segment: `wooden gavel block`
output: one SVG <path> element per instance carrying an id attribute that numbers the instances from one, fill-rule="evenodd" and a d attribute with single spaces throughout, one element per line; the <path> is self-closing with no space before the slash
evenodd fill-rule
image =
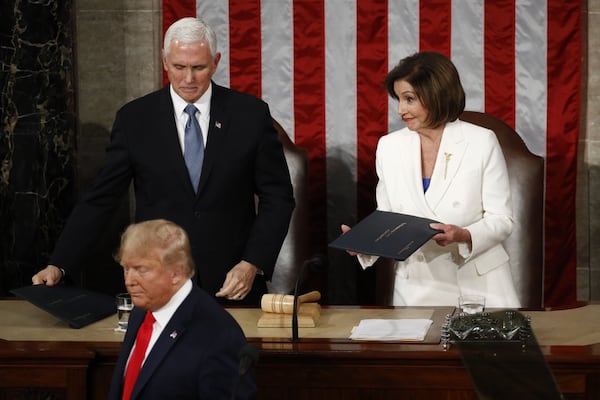
<path id="1" fill-rule="evenodd" d="M 273 294 L 264 294 L 261 299 L 261 309 L 265 312 L 277 313 L 292 314 L 293 312 L 293 305 L 294 297 L 293 295 Z M 312 291 L 305 294 L 298 296 L 298 306 L 304 303 L 320 301 L 321 296 L 318 291 Z"/>
<path id="2" fill-rule="evenodd" d="M 292 327 L 293 300 L 294 295 L 272 294 L 264 294 L 261 300 L 261 305 L 262 313 L 257 324 L 258 327 Z M 320 306 L 316 301 L 320 300 L 320 294 L 317 290 L 298 296 L 298 327 L 315 327 L 320 315 Z"/>

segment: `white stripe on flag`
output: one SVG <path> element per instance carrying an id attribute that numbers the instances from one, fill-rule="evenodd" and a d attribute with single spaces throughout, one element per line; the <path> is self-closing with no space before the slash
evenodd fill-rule
<path id="1" fill-rule="evenodd" d="M 535 154 L 545 156 L 546 148 L 547 85 L 547 70 L 546 66 L 547 52 L 547 9 L 545 1 L 542 8 L 538 2 L 516 1 L 516 35 L 515 39 L 516 65 L 516 131 L 520 133 L 528 147 Z"/>
<path id="2" fill-rule="evenodd" d="M 357 96 L 356 71 L 356 34 L 357 24 L 356 5 L 354 0 L 327 0 L 325 4 L 325 64 L 326 78 L 325 96 L 326 110 L 327 196 L 328 230 L 333 237 L 339 235 L 339 220 L 355 214 L 357 203 L 355 185 L 357 174 L 357 111 L 356 102 Z"/>
<path id="3" fill-rule="evenodd" d="M 222 56 L 218 67 L 213 79 L 218 84 L 229 87 L 230 80 L 229 67 L 230 62 L 229 49 L 229 21 L 228 0 L 217 0 L 207 1 L 197 0 L 196 7 L 196 16 L 204 21 L 215 31 L 217 38 L 217 48 Z"/>
<path id="4" fill-rule="evenodd" d="M 293 52 L 293 15 L 292 0 L 262 0 L 261 5 L 262 75 L 262 98 L 269 104 L 272 116 L 280 123 L 293 141 L 295 137 L 294 132 L 294 82 L 293 73 L 294 69 Z"/>
<path id="5" fill-rule="evenodd" d="M 390 1 L 388 5 L 388 58 L 389 70 L 395 66 L 401 59 L 418 51 L 419 43 L 419 0 L 407 0 L 402 2 L 396 1 Z M 405 125 L 399 117 L 397 113 L 397 102 L 389 96 L 388 105 L 388 132 L 399 129 Z"/>
<path id="6" fill-rule="evenodd" d="M 483 0 L 463 2 L 452 2 L 451 41 L 451 58 L 456 66 L 466 93 L 466 110 L 483 111 L 484 107 L 484 69 L 483 46 Z"/>

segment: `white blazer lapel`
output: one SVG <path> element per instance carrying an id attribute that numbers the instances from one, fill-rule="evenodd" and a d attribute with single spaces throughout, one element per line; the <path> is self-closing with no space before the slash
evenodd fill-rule
<path id="1" fill-rule="evenodd" d="M 382 138 L 379 143 L 377 151 L 377 172 L 379 180 L 377 187 L 377 195 L 378 209 L 397 212 L 404 212 L 413 208 L 409 205 L 415 201 L 424 203 L 421 175 L 420 144 L 418 135 L 414 132 L 403 130 Z M 419 193 L 420 190 L 420 199 L 407 198 L 406 193 Z"/>
<path id="2" fill-rule="evenodd" d="M 450 184 L 454 181 L 456 177 L 467 147 L 467 143 L 464 138 L 459 122 L 455 121 L 447 124 L 444 130 L 429 188 L 425 194 L 425 199 L 433 213 L 442 201 L 449 188 Z"/>

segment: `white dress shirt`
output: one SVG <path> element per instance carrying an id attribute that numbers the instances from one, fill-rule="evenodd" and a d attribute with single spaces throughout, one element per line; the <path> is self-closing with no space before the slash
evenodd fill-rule
<path id="1" fill-rule="evenodd" d="M 192 290 L 192 282 L 189 278 L 184 284 L 171 298 L 168 303 L 153 312 L 155 320 L 151 337 L 148 344 L 144 359 L 144 362 L 162 332 L 178 308 Z M 135 346 L 135 345 L 131 349 L 130 358 Z"/>
<path id="2" fill-rule="evenodd" d="M 174 108 L 174 112 L 180 145 L 183 153 L 185 152 L 184 138 L 185 132 L 185 126 L 188 120 L 188 115 L 184 110 L 188 103 L 179 96 L 174 90 L 172 86 L 170 86 L 170 92 Z M 204 144 L 206 146 L 210 117 L 210 105 L 212 94 L 212 82 L 206 91 L 194 104 L 199 111 L 196 114 L 202 133 Z"/>

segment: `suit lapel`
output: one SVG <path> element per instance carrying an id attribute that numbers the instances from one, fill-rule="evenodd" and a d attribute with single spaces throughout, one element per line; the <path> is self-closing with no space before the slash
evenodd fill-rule
<path id="1" fill-rule="evenodd" d="M 194 288 L 192 291 L 177 309 L 152 348 L 143 364 L 133 390 L 131 398 L 135 399 L 150 379 L 154 372 L 162 362 L 170 350 L 180 338 L 184 335 L 188 321 L 192 318 L 193 304 L 192 298 L 195 294 Z"/>
<path id="2" fill-rule="evenodd" d="M 173 178 L 180 180 L 181 184 L 187 188 L 192 195 L 194 195 L 194 190 L 191 183 L 183 155 L 178 135 L 173 103 L 170 93 L 170 85 L 168 85 L 161 91 L 160 102 L 160 106 L 157 126 L 161 127 L 159 134 L 167 135 L 165 142 L 167 145 L 164 151 L 164 162 L 176 166 L 177 170 L 177 176 Z"/>
<path id="3" fill-rule="evenodd" d="M 136 307 L 133 311 L 129 319 L 127 331 L 124 340 L 122 347 L 128 350 L 128 355 L 131 350 L 134 344 L 138 330 L 143 322 L 145 315 L 145 311 Z M 125 361 L 128 359 L 126 357 Z"/>
<path id="4" fill-rule="evenodd" d="M 121 386 L 118 392 L 119 400 L 122 396 L 123 386 L 123 379 L 125 372 L 125 368 L 127 364 L 128 357 L 133 347 L 137 333 L 143 321 L 146 312 L 135 307 L 129 319 L 127 331 L 122 345 L 121 356 L 115 368 L 114 374 L 118 377 L 120 377 Z"/>
<path id="5" fill-rule="evenodd" d="M 229 127 L 229 115 L 227 108 L 227 94 L 226 89 L 213 83 L 211 103 L 210 118 L 207 141 L 205 150 L 203 166 L 198 191 L 198 196 L 202 192 L 218 157 L 223 154 L 223 150 L 226 146 Z"/>
<path id="6" fill-rule="evenodd" d="M 436 164 L 432 176 L 431 186 L 425 194 L 425 198 L 431 210 L 435 213 L 436 209 L 443 199 L 449 188 L 456 176 L 467 146 L 463 133 L 458 122 L 451 122 L 446 125 L 438 153 Z"/>

